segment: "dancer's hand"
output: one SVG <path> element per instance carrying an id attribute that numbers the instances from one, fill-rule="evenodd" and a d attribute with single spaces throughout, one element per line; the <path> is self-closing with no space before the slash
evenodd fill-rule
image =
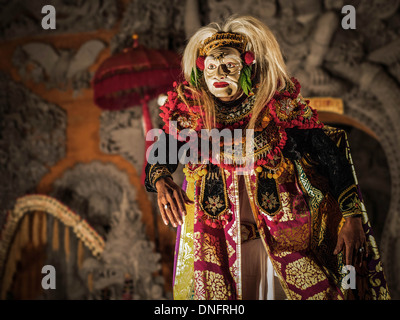
<path id="1" fill-rule="evenodd" d="M 185 204 L 193 204 L 194 202 L 189 199 L 185 191 L 180 188 L 170 177 L 160 178 L 156 183 L 156 187 L 158 196 L 157 197 L 158 204 L 164 224 L 168 225 L 169 222 L 175 227 L 182 224 L 183 218 L 186 214 L 186 209 Z"/>
<path id="2" fill-rule="evenodd" d="M 364 255 L 367 257 L 369 253 L 365 233 L 362 227 L 361 217 L 350 217 L 345 219 L 344 225 L 339 233 L 336 247 L 334 251 L 335 255 L 344 250 L 345 255 L 346 265 L 350 265 L 354 266 L 356 265 L 361 266 Z"/>

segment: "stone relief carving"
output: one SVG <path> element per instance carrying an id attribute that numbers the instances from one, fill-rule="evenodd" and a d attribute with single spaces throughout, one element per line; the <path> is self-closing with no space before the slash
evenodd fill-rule
<path id="1" fill-rule="evenodd" d="M 149 48 L 158 49 L 162 49 L 177 50 L 183 46 L 185 41 L 184 18 L 184 12 L 185 6 L 181 0 L 163 1 L 151 0 L 145 1 L 131 1 L 128 6 L 123 15 L 118 34 L 111 40 L 110 46 L 113 53 L 121 51 L 125 48 L 132 45 L 132 34 L 139 34 L 139 43 Z"/>
<path id="2" fill-rule="evenodd" d="M 64 172 L 63 176 L 53 183 L 53 191 L 50 195 L 69 207 L 72 210 L 82 215 L 101 236 L 106 238 L 107 234 L 110 229 L 111 217 L 111 212 L 116 212 L 122 199 L 123 191 L 126 191 L 130 206 L 136 206 L 135 191 L 124 172 L 120 171 L 112 164 L 104 164 L 98 161 L 94 161 L 88 164 L 77 164 L 72 168 Z"/>
<path id="3" fill-rule="evenodd" d="M 93 277 L 93 285 L 89 299 L 100 299 L 104 294 L 104 290 L 108 290 L 107 294 L 110 299 L 130 299 L 134 300 L 151 299 L 163 299 L 163 280 L 161 276 L 153 278 L 152 273 L 159 271 L 161 265 L 159 264 L 160 254 L 154 252 L 154 244 L 145 238 L 143 230 L 143 225 L 140 221 L 140 215 L 135 207 L 130 207 L 125 194 L 124 194 L 118 211 L 112 213 L 111 228 L 107 238 L 106 246 L 99 260 L 92 258 L 85 260 L 80 274 L 82 279 L 87 281 L 88 277 Z"/>
<path id="4" fill-rule="evenodd" d="M 91 292 L 90 299 L 103 299 L 105 293 L 109 299 L 159 299 L 163 297 L 163 279 L 152 274 L 160 269 L 160 254 L 154 251 L 154 244 L 147 239 L 141 219 L 141 214 L 136 201 L 136 191 L 129 181 L 127 174 L 119 170 L 111 163 L 106 164 L 96 161 L 86 164 L 78 164 L 71 169 L 65 172 L 63 176 L 54 183 L 54 192 L 50 195 L 65 204 L 72 210 L 82 216 L 105 240 L 106 244 L 100 260 L 89 257 L 83 263 L 79 276 Z M 92 280 L 88 282 L 89 274 Z"/>
<path id="5" fill-rule="evenodd" d="M 102 152 L 109 154 L 119 154 L 133 164 L 139 174 L 140 173 L 143 165 L 145 148 L 143 128 L 142 127 L 142 113 L 140 107 L 134 107 L 125 110 L 117 111 L 103 111 L 100 117 L 100 148 Z"/>
<path id="6" fill-rule="evenodd" d="M 66 32 L 78 32 L 102 29 L 109 29 L 113 27 L 118 17 L 118 5 L 116 0 L 93 0 L 89 1 L 73 0 L 54 0 L 50 2 L 56 9 L 56 29 L 51 31 L 52 34 Z M 43 6 L 49 4 L 49 1 L 43 0 L 30 1 L 22 0 L 15 0 L 11 1 L 3 0 L 0 3 L 1 20 L 0 18 L 0 39 L 4 40 L 32 35 L 44 34 L 49 33 L 48 30 L 44 30 L 41 25 L 41 21 L 44 16 L 41 12 Z"/>
<path id="7" fill-rule="evenodd" d="M 13 57 L 13 63 L 23 80 L 32 79 L 35 83 L 44 82 L 48 89 L 57 88 L 63 90 L 72 87 L 75 93 L 81 89 L 90 87 L 90 82 L 93 75 L 88 69 L 96 60 L 100 52 L 105 48 L 105 44 L 98 40 L 90 40 L 83 44 L 77 51 L 65 49 L 56 49 L 52 46 L 48 44 L 34 42 L 22 45 L 15 50 Z"/>
<path id="8" fill-rule="evenodd" d="M 140 106 L 137 106 L 119 111 L 103 111 L 100 117 L 100 148 L 102 152 L 109 154 L 119 154 L 133 164 L 139 174 L 142 172 L 145 154 L 145 141 L 142 123 L 142 110 Z M 161 128 L 161 119 L 159 116 L 159 111 L 157 101 L 157 99 L 153 99 L 148 103 L 154 129 L 155 128 Z"/>
<path id="9" fill-rule="evenodd" d="M 17 197 L 34 192 L 37 185 L 41 179 L 55 163 L 64 157 L 65 153 L 66 125 L 66 112 L 59 107 L 40 98 L 21 85 L 16 83 L 5 73 L 0 73 L 0 85 L 2 89 L 0 93 L 0 181 L 2 181 L 0 188 L 0 227 L 6 210 L 11 210 Z"/>
<path id="10" fill-rule="evenodd" d="M 364 16 L 373 16 L 379 19 L 385 19 L 389 18 L 394 15 L 399 7 L 400 1 L 398 0 L 387 1 L 383 0 L 373 0 L 371 1 L 361 1 L 358 7 L 359 12 Z"/>
<path id="11" fill-rule="evenodd" d="M 386 45 L 373 51 L 368 55 L 367 60 L 375 63 L 384 65 L 389 73 L 400 83 L 400 39 L 395 39 Z"/>

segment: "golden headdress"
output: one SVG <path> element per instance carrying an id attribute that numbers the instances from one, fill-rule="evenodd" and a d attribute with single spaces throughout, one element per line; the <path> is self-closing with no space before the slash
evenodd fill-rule
<path id="1" fill-rule="evenodd" d="M 202 45 L 199 50 L 199 56 L 207 56 L 211 50 L 221 47 L 232 47 L 236 49 L 241 53 L 245 52 L 247 44 L 247 38 L 243 35 L 237 33 L 225 32 L 217 32 L 212 36 L 204 40 Z"/>

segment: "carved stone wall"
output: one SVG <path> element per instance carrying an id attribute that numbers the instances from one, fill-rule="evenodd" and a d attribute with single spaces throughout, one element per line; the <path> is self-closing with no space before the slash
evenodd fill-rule
<path id="1" fill-rule="evenodd" d="M 163 49 L 176 49 L 182 47 L 185 41 L 184 18 L 185 4 L 180 0 L 162 1 L 156 0 L 150 0 L 146 1 L 131 1 L 125 10 L 120 25 L 118 34 L 112 40 L 110 45 L 112 52 L 117 52 L 132 44 L 132 34 L 138 34 L 140 43 L 150 48 Z"/>
<path id="2" fill-rule="evenodd" d="M 91 257 L 84 261 L 80 274 L 82 279 L 85 283 L 90 273 L 93 278 L 90 299 L 101 299 L 104 290 L 110 291 L 109 299 L 123 299 L 123 291 L 126 280 L 132 280 L 131 299 L 159 299 L 164 297 L 164 279 L 160 276 L 155 278 L 151 275 L 161 269 L 160 254 L 154 252 L 154 243 L 150 242 L 146 236 L 141 218 L 141 213 L 137 204 L 135 188 L 130 184 L 127 174 L 119 170 L 112 163 L 106 164 L 95 161 L 88 164 L 78 164 L 64 173 L 63 177 L 54 182 L 54 190 L 51 195 L 66 205 L 75 212 L 81 215 L 106 241 L 106 246 L 99 260 Z"/>
<path id="3" fill-rule="evenodd" d="M 48 33 L 41 27 L 41 22 L 44 15 L 41 12 L 43 6 L 50 4 L 55 7 L 57 14 L 57 20 L 55 33 L 69 32 L 71 33 L 91 31 L 99 29 L 111 29 L 117 21 L 118 15 L 118 2 L 114 0 L 100 0 L 84 1 L 74 0 L 70 1 L 66 0 L 54 0 L 50 1 L 44 0 L 29 1 L 23 0 L 19 0 L 9 1 L 5 0 L 0 2 L 0 10 L 1 14 L 0 25 L 0 40 L 7 40 L 15 38 L 30 36 L 34 36 Z"/>
<path id="4" fill-rule="evenodd" d="M 95 63 L 100 52 L 105 48 L 105 44 L 101 41 L 97 40 L 90 40 L 80 46 L 79 50 L 63 49 L 56 49 L 48 44 L 36 42 L 28 43 L 16 49 L 13 56 L 13 64 L 18 70 L 19 75 L 26 81 L 30 79 L 37 83 L 44 83 L 48 89 L 57 88 L 62 90 L 66 90 L 71 87 L 76 91 L 85 88 L 89 88 L 93 73 L 89 72 L 88 68 Z"/>
<path id="5" fill-rule="evenodd" d="M 3 223 L 6 211 L 12 209 L 17 198 L 33 192 L 44 175 L 49 172 L 49 168 L 65 156 L 66 122 L 66 113 L 58 106 L 48 102 L 33 93 L 23 86 L 14 82 L 7 74 L 0 72 L 0 125 L 0 179 L 1 183 L 0 188 L 0 229 Z"/>

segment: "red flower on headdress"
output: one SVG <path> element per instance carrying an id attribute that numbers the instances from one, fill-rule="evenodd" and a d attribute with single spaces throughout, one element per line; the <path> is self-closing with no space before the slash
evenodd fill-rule
<path id="1" fill-rule="evenodd" d="M 251 65 L 255 61 L 255 57 L 253 52 L 249 51 L 246 51 L 243 55 L 243 61 L 244 61 L 246 65 Z"/>
<path id="2" fill-rule="evenodd" d="M 205 57 L 203 56 L 199 56 L 196 61 L 196 65 L 199 70 L 203 71 L 205 67 L 204 63 L 205 61 Z"/>

